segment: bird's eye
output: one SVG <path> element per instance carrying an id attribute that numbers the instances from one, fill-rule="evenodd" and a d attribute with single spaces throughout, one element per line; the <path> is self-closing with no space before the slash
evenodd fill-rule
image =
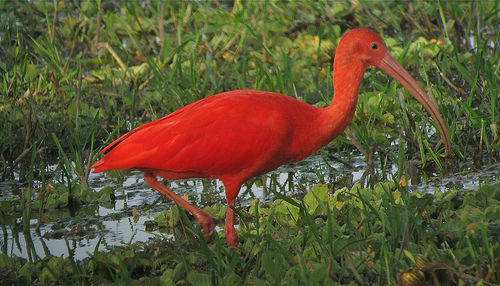
<path id="1" fill-rule="evenodd" d="M 376 43 L 372 43 L 370 46 L 371 49 L 373 50 L 377 50 L 378 49 L 378 45 Z"/>

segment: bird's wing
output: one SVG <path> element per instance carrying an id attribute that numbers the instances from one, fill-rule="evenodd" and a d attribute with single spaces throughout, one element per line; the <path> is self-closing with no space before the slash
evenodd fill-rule
<path id="1" fill-rule="evenodd" d="M 293 121 L 290 117 L 296 116 L 298 110 L 293 110 L 297 103 L 288 97 L 272 93 L 240 91 L 240 95 L 236 92 L 219 94 L 185 107 L 165 117 L 137 128 L 119 138 L 104 149 L 105 157 L 99 162 L 95 164 L 97 172 L 113 169 L 123 169 L 134 168 L 164 170 L 174 172 L 187 172 L 209 177 L 244 171 L 263 173 L 273 169 L 287 161 L 285 150 L 293 136 Z"/>

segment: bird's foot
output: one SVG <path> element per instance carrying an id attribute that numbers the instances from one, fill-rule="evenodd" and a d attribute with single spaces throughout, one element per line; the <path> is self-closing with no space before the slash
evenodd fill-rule
<path id="1" fill-rule="evenodd" d="M 205 214 L 196 219 L 198 220 L 198 224 L 202 230 L 205 240 L 210 243 L 212 240 L 213 234 L 214 236 L 215 225 L 212 218 L 209 215 Z"/>

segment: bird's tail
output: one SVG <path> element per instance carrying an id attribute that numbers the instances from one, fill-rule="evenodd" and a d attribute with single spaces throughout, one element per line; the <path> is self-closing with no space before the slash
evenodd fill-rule
<path id="1" fill-rule="evenodd" d="M 100 160 L 94 164 L 89 168 L 94 169 L 93 173 L 97 173 L 102 172 L 106 170 L 103 165 L 105 163 L 104 158 Z"/>

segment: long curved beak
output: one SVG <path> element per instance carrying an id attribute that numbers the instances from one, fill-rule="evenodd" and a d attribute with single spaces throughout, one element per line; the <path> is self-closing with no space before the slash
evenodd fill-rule
<path id="1" fill-rule="evenodd" d="M 452 153 L 450 137 L 447 131 L 446 126 L 437 107 L 430 97 L 425 93 L 411 76 L 388 52 L 387 54 L 377 66 L 393 77 L 405 87 L 413 96 L 416 100 L 420 102 L 436 123 L 448 154 Z"/>

